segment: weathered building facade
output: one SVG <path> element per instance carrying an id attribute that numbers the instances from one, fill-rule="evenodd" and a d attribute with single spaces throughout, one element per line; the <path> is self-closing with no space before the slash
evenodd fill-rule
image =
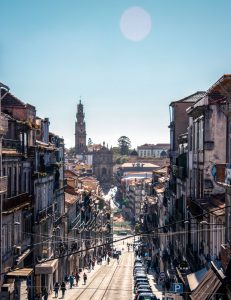
<path id="1" fill-rule="evenodd" d="M 111 150 L 106 147 L 105 148 L 105 143 L 103 143 L 103 146 L 98 150 L 93 151 L 93 163 L 92 167 L 93 169 L 93 173 L 99 181 L 99 182 L 105 186 L 110 186 L 112 182 L 113 176 L 113 154 L 112 150 Z"/>

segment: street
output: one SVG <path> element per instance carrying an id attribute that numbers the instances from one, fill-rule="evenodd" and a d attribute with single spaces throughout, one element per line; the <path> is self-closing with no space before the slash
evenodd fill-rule
<path id="1" fill-rule="evenodd" d="M 119 264 L 116 259 L 111 259 L 110 265 L 104 265 L 99 269 L 95 275 L 90 281 L 84 290 L 78 290 L 76 293 L 76 300 L 84 300 L 89 299 L 95 300 L 118 299 L 132 299 L 132 275 L 133 253 L 131 252 L 125 252 L 120 259 Z"/>
<path id="2" fill-rule="evenodd" d="M 129 300 L 133 299 L 133 279 L 132 271 L 133 273 L 134 252 L 132 251 L 128 252 L 126 247 L 121 243 L 123 242 L 119 242 L 114 244 L 114 248 L 121 250 L 124 246 L 124 250 L 123 250 L 119 260 L 111 258 L 109 265 L 104 260 L 102 265 L 96 265 L 94 270 L 90 272 L 86 269 L 84 271 L 88 277 L 86 286 L 83 283 L 83 271 L 81 274 L 81 279 L 78 287 L 74 286 L 71 290 L 68 284 L 65 296 L 65 300 L 105 300 L 109 299 L 118 300 Z M 54 293 L 47 299 L 55 299 Z M 59 291 L 58 299 L 61 299 L 61 291 Z"/>

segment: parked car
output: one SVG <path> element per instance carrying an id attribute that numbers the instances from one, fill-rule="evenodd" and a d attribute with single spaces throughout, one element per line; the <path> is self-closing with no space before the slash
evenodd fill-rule
<path id="1" fill-rule="evenodd" d="M 143 263 L 141 262 L 136 262 L 135 264 L 134 262 L 134 267 L 143 266 Z"/>
<path id="2" fill-rule="evenodd" d="M 136 295 L 136 292 L 140 289 L 149 289 L 151 292 L 151 288 L 149 284 L 150 283 L 141 283 L 137 285 L 134 290 L 134 291 Z"/>
<path id="3" fill-rule="evenodd" d="M 142 259 L 140 258 L 136 258 L 134 262 L 134 264 L 138 262 L 142 263 Z"/>
<path id="4" fill-rule="evenodd" d="M 136 300 L 157 300 L 156 296 L 151 293 L 140 293 L 137 298 Z"/>
<path id="5" fill-rule="evenodd" d="M 137 281 L 139 279 L 147 279 L 147 274 L 143 273 L 139 273 L 141 272 L 137 273 L 134 275 L 134 280 Z"/>
<path id="6" fill-rule="evenodd" d="M 135 281 L 134 288 L 134 292 L 138 286 L 142 284 L 150 285 L 149 284 L 148 279 L 144 278 L 140 279 L 138 279 Z"/>
<path id="7" fill-rule="evenodd" d="M 135 300 L 137 299 L 140 294 L 145 293 L 152 293 L 152 291 L 150 287 L 145 287 L 147 288 L 138 288 L 136 291 Z"/>
<path id="8" fill-rule="evenodd" d="M 134 271 L 136 269 L 143 268 L 145 267 L 141 264 L 138 264 L 134 266 Z"/>
<path id="9" fill-rule="evenodd" d="M 147 270 L 143 267 L 136 267 L 135 269 L 134 267 L 133 273 L 144 272 Z"/>

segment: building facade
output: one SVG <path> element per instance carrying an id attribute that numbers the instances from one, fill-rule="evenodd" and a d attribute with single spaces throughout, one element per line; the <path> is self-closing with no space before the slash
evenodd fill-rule
<path id="1" fill-rule="evenodd" d="M 139 157 L 148 158 L 152 158 L 150 157 L 157 158 L 164 158 L 168 157 L 168 153 L 170 148 L 170 144 L 155 144 L 157 145 L 151 144 L 143 144 L 145 145 L 138 146 L 137 150 L 138 154 Z"/>
<path id="2" fill-rule="evenodd" d="M 104 142 L 103 145 L 99 150 L 94 150 L 93 153 L 93 166 L 92 164 L 93 169 L 93 173 L 102 185 L 106 186 L 110 186 L 112 182 L 113 176 L 113 154 L 112 150 L 111 150 L 106 147 Z"/>

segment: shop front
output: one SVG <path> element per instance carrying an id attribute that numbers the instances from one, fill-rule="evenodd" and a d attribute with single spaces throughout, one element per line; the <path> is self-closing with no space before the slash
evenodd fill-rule
<path id="1" fill-rule="evenodd" d="M 42 290 L 42 288 L 46 288 L 49 294 L 53 291 L 53 288 L 56 281 L 58 281 L 58 259 L 53 260 L 38 264 L 35 267 L 35 278 L 34 282 L 35 286 L 35 294 L 40 294 Z"/>

